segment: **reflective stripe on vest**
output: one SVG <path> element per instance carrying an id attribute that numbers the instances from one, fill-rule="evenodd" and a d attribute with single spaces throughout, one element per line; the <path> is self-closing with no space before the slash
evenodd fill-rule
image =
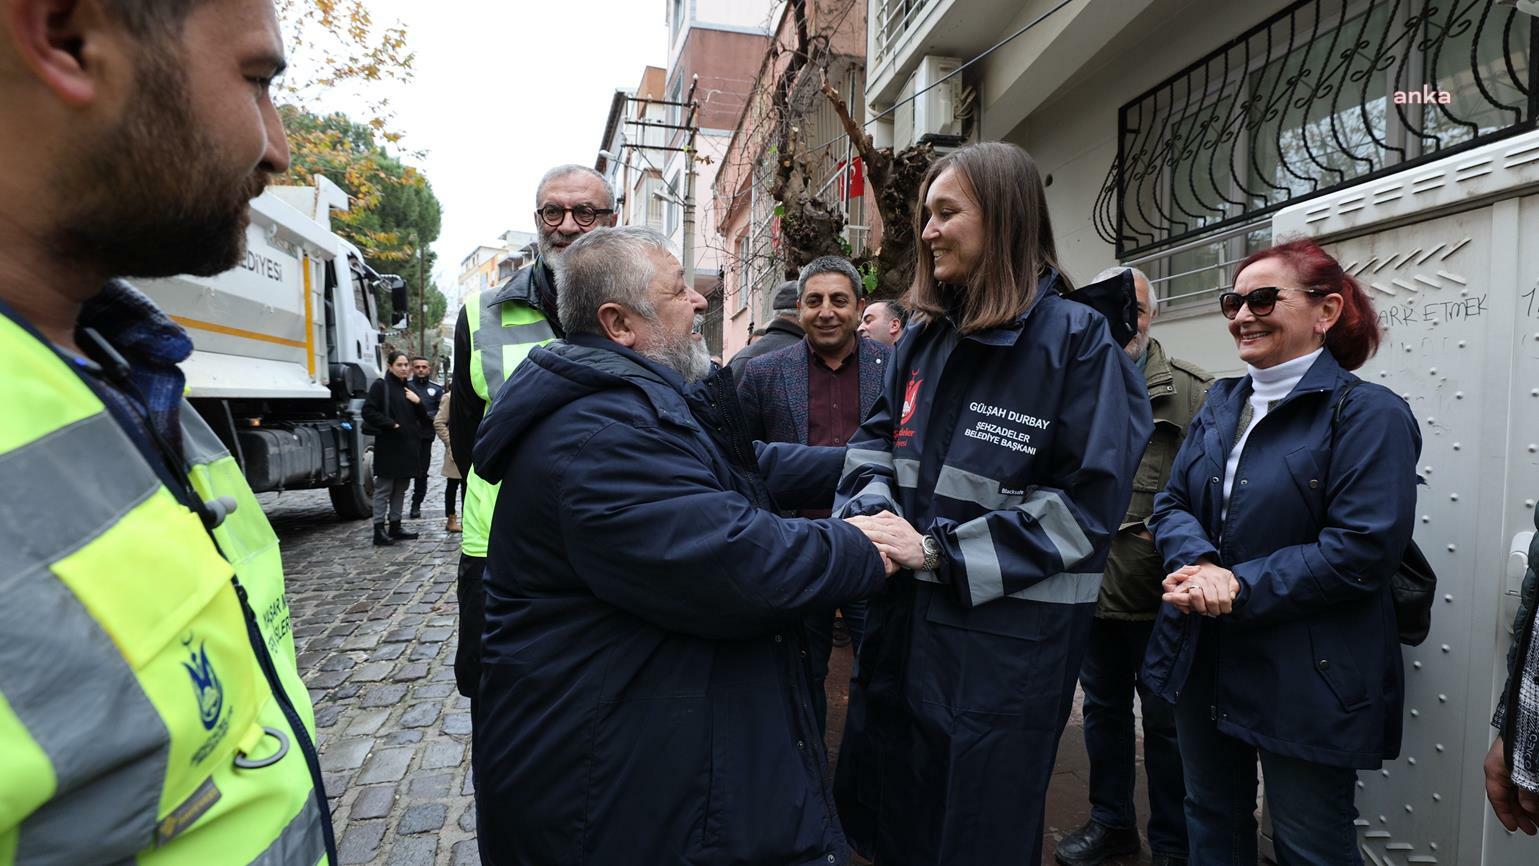
<path id="1" fill-rule="evenodd" d="M 231 582 L 232 567 L 209 540 L 200 520 L 165 487 L 94 393 L 47 347 L 9 319 L 0 316 L 0 348 L 21 366 L 18 398 L 0 420 L 0 652 L 0 866 L 134 861 L 149 866 L 217 863 L 312 866 L 325 860 L 322 815 L 304 756 L 250 646 L 244 614 Z M 283 595 L 275 538 L 238 471 L 232 484 L 223 465 L 229 458 L 209 451 L 212 434 L 194 414 L 183 421 L 186 451 L 198 491 L 230 496 L 241 505 L 216 532 L 253 598 Z M 309 722 L 309 700 L 296 674 L 286 621 L 276 616 L 263 638 L 288 652 L 272 654 L 286 689 Z M 288 751 L 267 767 L 243 769 L 233 763 L 241 754 L 256 762 L 275 756 L 287 741 Z"/>
<path id="2" fill-rule="evenodd" d="M 498 290 L 493 289 L 482 293 L 467 307 L 467 323 L 471 344 L 470 372 L 473 389 L 489 411 L 493 399 L 507 377 L 535 347 L 555 340 L 555 335 L 544 314 L 519 302 L 504 302 L 494 310 L 487 307 Z M 464 473 L 465 489 L 462 522 L 462 554 L 484 558 L 487 554 L 489 530 L 499 485 L 489 484 L 468 467 Z"/>

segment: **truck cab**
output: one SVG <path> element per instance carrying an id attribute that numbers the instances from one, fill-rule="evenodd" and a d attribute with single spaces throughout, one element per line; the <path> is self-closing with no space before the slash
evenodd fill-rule
<path id="1" fill-rule="evenodd" d="M 382 375 L 381 338 L 382 292 L 395 291 L 397 309 L 405 307 L 405 286 L 373 272 L 358 249 L 330 229 L 331 212 L 348 208 L 347 195 L 323 176 L 316 176 L 314 186 L 272 188 L 251 202 L 246 254 L 234 269 L 211 277 L 182 276 L 138 282 L 139 287 L 190 333 L 195 353 L 182 365 L 187 378 L 186 397 L 232 451 L 255 492 L 327 487 L 338 514 L 349 520 L 368 516 L 372 491 L 371 440 L 362 434 L 361 407 L 370 385 Z"/>

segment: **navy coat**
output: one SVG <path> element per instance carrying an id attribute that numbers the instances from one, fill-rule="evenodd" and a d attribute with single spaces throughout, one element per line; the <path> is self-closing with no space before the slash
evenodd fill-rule
<path id="1" fill-rule="evenodd" d="M 880 556 L 863 534 L 845 521 L 781 518 L 775 507 L 828 507 L 843 450 L 783 444 L 756 447 L 745 438 L 730 379 L 723 371 L 686 390 L 677 375 L 601 338 L 575 335 L 532 352 L 494 399 L 473 451 L 474 470 L 502 485 L 494 512 L 485 577 L 486 617 L 473 755 L 482 850 L 489 864 L 833 864 L 848 860 L 826 777 L 826 756 L 810 706 L 806 667 L 796 636 L 805 608 L 829 608 L 870 594 L 884 583 Z"/>
<path id="2" fill-rule="evenodd" d="M 1157 497 L 1150 524 L 1167 572 L 1208 557 L 1233 572 L 1241 587 L 1233 614 L 1210 620 L 1162 605 L 1147 653 L 1142 680 L 1167 701 L 1177 702 L 1198 654 L 1218 663 L 1210 712 L 1221 732 L 1275 753 L 1328 765 L 1371 769 L 1399 754 L 1404 676 L 1389 582 L 1412 535 L 1421 434 L 1406 402 L 1384 386 L 1364 381 L 1346 399 L 1333 437 L 1331 419 L 1344 386 L 1357 378 L 1323 351 L 1291 393 L 1273 407 L 1249 435 L 1233 485 L 1227 523 L 1221 519 L 1225 465 L 1236 438 L 1239 415 L 1251 389 L 1249 377 L 1222 379 L 1212 387 L 1177 456 L 1166 490 Z"/>
<path id="3" fill-rule="evenodd" d="M 750 360 L 737 378 L 737 388 L 747 423 L 749 438 L 760 441 L 808 443 L 808 402 L 809 348 L 804 340 Z M 891 355 L 890 347 L 864 337 L 857 337 L 858 353 L 857 358 L 860 396 L 859 417 L 864 421 L 880 394 Z"/>
<path id="4" fill-rule="evenodd" d="M 1010 325 L 961 337 L 947 320 L 911 325 L 896 347 L 885 392 L 850 446 L 836 504 L 847 514 L 890 509 L 938 539 L 943 552 L 939 573 L 895 578 L 885 593 L 872 599 L 835 784 L 841 818 L 854 846 L 882 862 L 909 864 L 1038 863 L 1044 804 L 1059 737 L 1066 722 L 1111 539 L 1128 507 L 1133 477 L 1153 426 L 1144 378 L 1112 338 L 1101 315 L 1058 294 L 1050 273 L 1029 310 Z"/>

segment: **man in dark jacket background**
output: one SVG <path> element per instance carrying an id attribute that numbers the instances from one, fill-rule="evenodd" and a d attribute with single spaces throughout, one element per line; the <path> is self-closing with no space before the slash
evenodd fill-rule
<path id="1" fill-rule="evenodd" d="M 800 343 L 806 334 L 799 321 L 797 301 L 799 293 L 798 280 L 789 280 L 780 284 L 772 299 L 772 321 L 765 327 L 763 335 L 756 338 L 747 346 L 727 361 L 735 381 L 741 381 L 748 360 Z"/>
<path id="2" fill-rule="evenodd" d="M 1090 866 L 1140 849 L 1134 794 L 1136 773 L 1133 698 L 1136 689 L 1141 707 L 1149 804 L 1148 836 L 1155 866 L 1171 866 L 1186 863 L 1187 839 L 1183 806 L 1185 793 L 1173 708 L 1136 683 L 1163 591 L 1161 583 L 1167 574 L 1144 521 L 1152 514 L 1154 496 L 1165 486 L 1176 454 L 1212 380 L 1204 370 L 1168 355 L 1149 333 L 1158 312 L 1147 276 L 1137 269 L 1112 268 L 1094 277 L 1093 284 L 1131 270 L 1139 308 L 1137 335 L 1124 348 L 1145 376 L 1155 428 L 1136 473 L 1128 511 L 1112 542 L 1079 681 L 1084 692 L 1084 733 L 1089 761 L 1090 821 L 1058 843 L 1054 858 L 1067 866 Z"/>
<path id="3" fill-rule="evenodd" d="M 689 288 L 661 233 L 629 226 L 595 232 L 572 244 L 558 268 L 559 308 L 567 339 L 532 351 L 498 394 L 480 429 L 472 464 L 490 482 L 506 481 L 495 504 L 485 576 L 486 618 L 473 750 L 481 857 L 487 864 L 741 863 L 827 866 L 847 861 L 794 630 L 808 610 L 830 608 L 875 592 L 893 567 L 849 521 L 781 518 L 775 510 L 828 504 L 843 461 L 842 449 L 751 444 L 726 373 L 713 370 L 699 333 L 706 301 Z"/>
<path id="4" fill-rule="evenodd" d="M 751 440 L 844 448 L 880 395 L 891 351 L 888 346 L 856 335 L 864 307 L 859 273 L 847 259 L 827 255 L 810 262 L 799 274 L 797 308 L 804 339 L 784 348 L 751 359 L 739 376 L 737 387 Z M 812 613 L 805 624 L 812 675 L 812 696 L 820 730 L 826 730 L 826 681 L 833 644 L 834 609 Z M 858 601 L 842 606 L 843 618 L 858 657 L 867 603 Z M 828 509 L 807 509 L 798 514 L 810 518 L 829 517 Z"/>
<path id="5" fill-rule="evenodd" d="M 427 358 L 414 355 L 411 359 L 412 376 L 405 385 L 418 395 L 428 422 L 419 426 L 419 473 L 414 479 L 409 518 L 417 519 L 421 518 L 421 507 L 426 498 L 429 470 L 432 464 L 432 443 L 437 436 L 431 420 L 437 416 L 444 392 L 443 386 L 431 379 L 432 365 Z"/>

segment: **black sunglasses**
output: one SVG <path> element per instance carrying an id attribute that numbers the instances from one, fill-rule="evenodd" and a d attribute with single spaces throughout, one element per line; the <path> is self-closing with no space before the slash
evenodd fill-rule
<path id="1" fill-rule="evenodd" d="M 1227 319 L 1235 319 L 1242 306 L 1248 306 L 1254 316 L 1264 317 L 1273 313 L 1280 291 L 1296 291 L 1315 296 L 1325 296 L 1331 292 L 1310 288 L 1291 288 L 1268 286 L 1255 288 L 1249 293 L 1243 294 L 1231 291 L 1220 294 L 1219 299 L 1220 310 Z"/>
<path id="2" fill-rule="evenodd" d="M 570 213 L 578 226 L 586 228 L 594 223 L 599 216 L 606 216 L 614 213 L 614 209 L 597 209 L 587 205 L 580 205 L 568 208 L 553 204 L 547 204 L 536 211 L 536 216 L 546 225 L 552 227 L 559 226 L 563 221 L 566 214 Z"/>

